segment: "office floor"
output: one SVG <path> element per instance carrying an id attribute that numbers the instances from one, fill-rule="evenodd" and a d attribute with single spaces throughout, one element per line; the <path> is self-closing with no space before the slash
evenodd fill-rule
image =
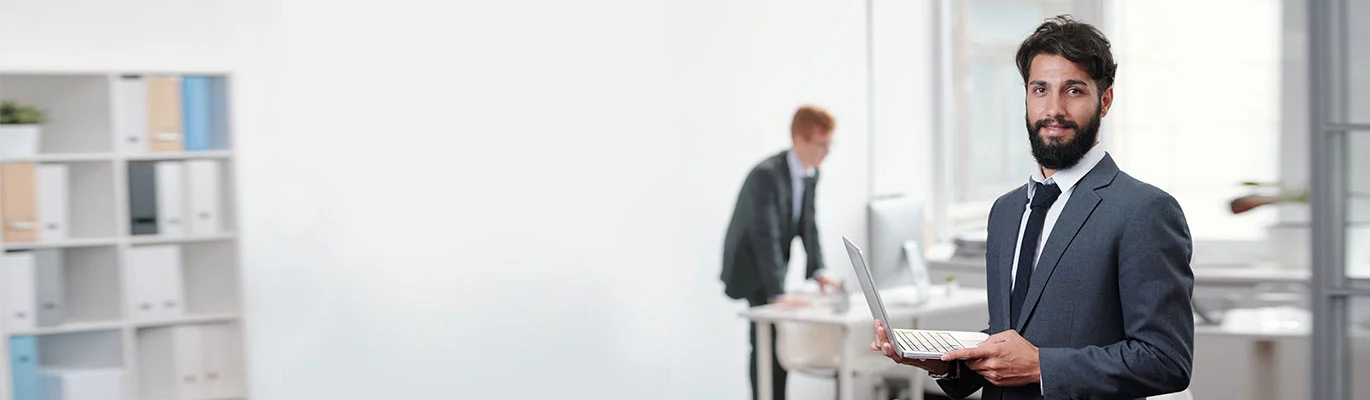
<path id="1" fill-rule="evenodd" d="M 790 374 L 788 382 L 787 398 L 793 400 L 832 400 L 836 398 L 836 388 L 833 380 L 829 378 L 823 378 L 799 374 Z M 926 393 L 924 399 L 929 400 L 942 400 L 948 398 Z M 857 393 L 856 399 L 871 399 L 873 395 Z M 887 399 L 875 399 L 879 400 L 889 400 Z"/>

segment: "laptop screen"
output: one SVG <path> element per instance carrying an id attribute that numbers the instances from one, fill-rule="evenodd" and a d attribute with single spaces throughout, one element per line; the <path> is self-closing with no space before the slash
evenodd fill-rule
<path id="1" fill-rule="evenodd" d="M 872 279 L 872 275 L 865 261 L 861 250 L 847 238 L 843 237 L 844 244 L 872 314 L 874 318 L 880 320 L 886 329 L 887 340 L 891 343 L 897 343 L 894 338 L 887 316 L 875 284 Z"/>

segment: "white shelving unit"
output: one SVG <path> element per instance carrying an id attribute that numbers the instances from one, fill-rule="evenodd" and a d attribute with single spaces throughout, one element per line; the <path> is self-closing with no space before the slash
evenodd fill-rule
<path id="1" fill-rule="evenodd" d="M 44 207 L 42 195 L 20 195 L 0 177 L 0 250 L 6 254 L 0 263 L 0 330 L 7 340 L 0 340 L 0 400 L 28 400 L 32 392 L 19 389 L 33 375 L 15 375 L 30 370 L 18 363 L 32 360 L 43 372 L 78 371 L 87 375 L 120 370 L 121 399 L 214 400 L 247 399 L 248 388 L 243 349 L 239 244 L 237 234 L 236 187 L 229 107 L 229 74 L 119 71 L 83 73 L 0 72 L 0 99 L 34 105 L 47 114 L 37 155 L 0 156 L 0 172 L 8 165 L 62 165 L 66 175 L 64 208 L 62 233 L 44 237 L 52 225 L 38 215 L 37 239 L 11 234 L 18 216 L 5 212 L 26 209 L 23 196 L 39 197 L 37 207 Z M 137 202 L 146 202 L 147 188 L 133 188 L 135 170 L 149 171 L 148 165 L 173 165 L 178 174 L 157 175 L 157 234 L 134 234 Z M 26 254 L 60 260 L 53 272 L 32 272 L 45 267 L 14 268 L 9 256 Z M 39 299 L 23 311 L 27 299 L 8 276 L 28 273 Z M 191 118 L 190 109 L 217 113 L 195 131 L 208 134 L 191 146 L 190 124 L 206 120 L 203 113 Z M 184 131 L 168 132 L 166 104 L 174 104 Z M 185 106 L 180 96 L 203 96 L 213 97 L 207 105 Z M 51 308 L 61 308 L 59 323 L 45 323 L 39 314 Z M 31 311 L 34 323 L 17 323 L 15 312 Z M 36 347 L 10 348 L 36 337 Z M 187 77 L 194 77 L 198 85 L 192 93 Z M 168 99 L 173 84 L 177 98 Z"/>

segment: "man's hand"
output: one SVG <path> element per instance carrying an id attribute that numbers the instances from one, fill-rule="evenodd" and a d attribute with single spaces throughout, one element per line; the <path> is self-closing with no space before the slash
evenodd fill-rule
<path id="1" fill-rule="evenodd" d="M 801 297 L 786 295 L 780 295 L 770 301 L 770 304 L 793 308 L 801 308 L 810 306 L 811 302 Z"/>
<path id="2" fill-rule="evenodd" d="M 828 292 L 829 288 L 837 288 L 841 286 L 841 281 L 828 277 L 824 275 L 816 275 L 814 278 L 819 285 L 820 293 L 825 294 Z"/>
<path id="3" fill-rule="evenodd" d="M 991 336 L 977 347 L 950 351 L 942 356 L 942 360 L 949 360 L 965 359 L 968 367 L 978 373 L 991 383 L 998 387 L 1020 386 L 1040 382 L 1040 368 L 1038 356 L 1038 348 L 1023 338 L 1015 330 L 1009 330 Z"/>
<path id="4" fill-rule="evenodd" d="M 893 345 L 888 341 L 883 324 L 877 319 L 874 324 L 875 330 L 875 339 L 870 346 L 871 350 L 881 351 L 887 357 L 900 364 L 914 366 L 926 370 L 935 374 L 945 374 L 950 370 L 951 365 L 948 361 L 934 360 L 910 359 L 904 358 L 897 353 Z"/>

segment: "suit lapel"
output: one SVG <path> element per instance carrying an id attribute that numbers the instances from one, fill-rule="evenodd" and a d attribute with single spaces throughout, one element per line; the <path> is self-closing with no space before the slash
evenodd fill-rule
<path id="1" fill-rule="evenodd" d="M 1023 305 L 1026 309 L 1021 311 L 1018 321 L 1014 321 L 1014 329 L 1021 331 L 1032 314 L 1048 281 L 1052 276 L 1064 253 L 1101 200 L 1094 190 L 1107 186 L 1118 173 L 1118 167 L 1107 154 L 1076 186 L 1058 218 L 1038 259 L 1037 266 L 1032 275 L 1026 299 Z"/>
<path id="2" fill-rule="evenodd" d="M 999 292 L 1005 294 L 995 306 L 999 308 L 1003 319 L 1007 320 L 1011 314 L 1011 300 L 1013 261 L 1017 239 L 1021 225 L 1022 215 L 1027 199 L 1027 186 L 1023 185 L 1010 196 L 1022 201 L 1013 201 L 1008 210 L 1001 210 L 1001 214 L 1008 216 L 1001 219 L 1002 223 L 997 227 L 997 237 L 1009 239 L 1001 241 L 997 261 Z M 1014 321 L 1007 321 L 1002 330 L 1011 329 L 1014 325 Z"/>

